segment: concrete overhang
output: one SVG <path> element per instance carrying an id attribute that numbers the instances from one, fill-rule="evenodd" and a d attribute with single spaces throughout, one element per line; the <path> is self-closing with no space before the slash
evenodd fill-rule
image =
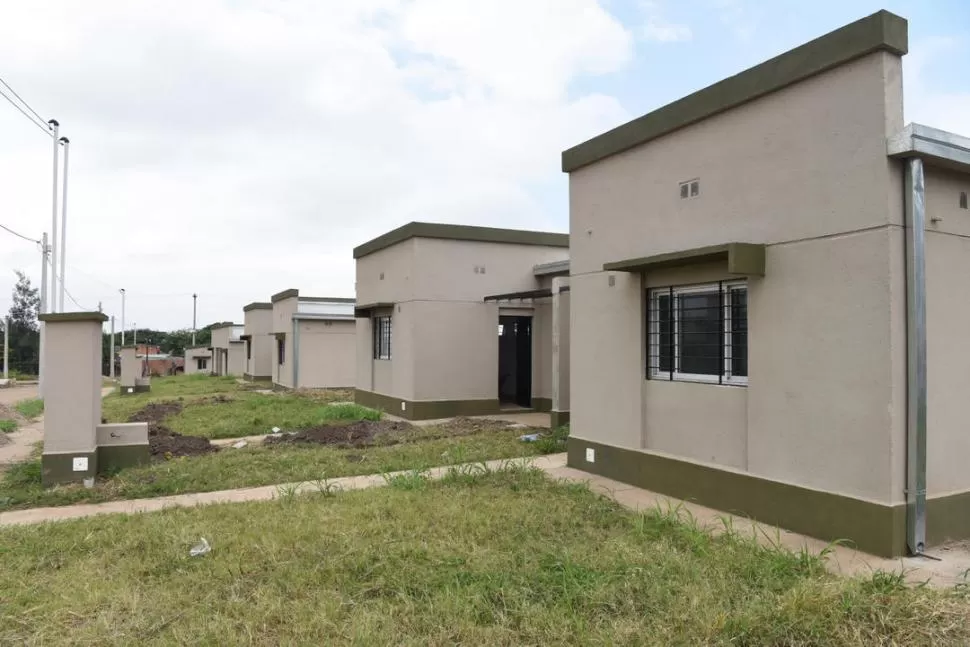
<path id="1" fill-rule="evenodd" d="M 562 170 L 568 173 L 762 97 L 877 51 L 884 51 L 900 56 L 908 52 L 908 27 L 906 19 L 882 10 L 689 95 L 562 152 Z"/>
<path id="2" fill-rule="evenodd" d="M 358 305 L 355 308 L 354 314 L 355 318 L 368 318 L 374 310 L 392 309 L 395 304 L 392 302 L 375 302 L 371 303 Z"/>
<path id="3" fill-rule="evenodd" d="M 243 307 L 243 311 L 247 312 L 255 310 L 272 310 L 272 303 L 266 302 L 253 302 Z"/>
<path id="4" fill-rule="evenodd" d="M 307 321 L 354 321 L 357 317 L 355 308 L 355 315 L 321 314 L 297 313 L 292 316 L 292 320 Z"/>
<path id="5" fill-rule="evenodd" d="M 544 298 L 553 296 L 551 288 L 543 288 L 534 290 L 523 291 L 486 296 L 483 300 L 484 302 L 495 301 L 520 300 Z"/>
<path id="6" fill-rule="evenodd" d="M 240 336 L 240 340 L 243 341 L 249 341 L 252 339 L 253 335 L 249 334 L 245 334 Z"/>
<path id="7" fill-rule="evenodd" d="M 87 321 L 101 322 L 102 323 L 108 320 L 107 316 L 100 312 L 64 312 L 60 313 L 48 313 L 38 314 L 38 321 L 49 322 Z"/>
<path id="8" fill-rule="evenodd" d="M 605 271 L 643 272 L 657 269 L 686 266 L 712 262 L 726 262 L 728 274 L 756 276 L 765 276 L 765 246 L 761 244 L 743 243 L 735 242 L 680 251 L 607 263 L 602 266 Z"/>
<path id="9" fill-rule="evenodd" d="M 924 160 L 927 164 L 964 172 L 970 172 L 970 138 L 912 122 L 902 131 L 888 140 L 887 151 L 890 157 L 900 159 L 918 157 Z"/>
<path id="10" fill-rule="evenodd" d="M 288 289 L 275 294 L 271 298 L 271 302 L 274 303 L 285 299 L 297 297 L 299 296 L 299 291 L 296 289 Z"/>
<path id="11" fill-rule="evenodd" d="M 563 233 L 535 231 L 421 222 L 411 222 L 354 248 L 353 257 L 358 259 L 412 238 L 424 238 L 476 242 L 557 247 L 568 247 L 569 234 Z"/>
<path id="12" fill-rule="evenodd" d="M 567 275 L 569 274 L 570 265 L 569 258 L 568 259 L 535 265 L 533 268 L 533 272 L 534 276 L 544 276 Z"/>

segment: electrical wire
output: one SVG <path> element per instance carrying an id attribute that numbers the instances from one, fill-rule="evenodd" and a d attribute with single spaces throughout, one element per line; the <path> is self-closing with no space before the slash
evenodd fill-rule
<path id="1" fill-rule="evenodd" d="M 22 239 L 32 243 L 41 244 L 41 241 L 32 239 L 17 232 L 2 224 L 0 224 L 0 228 Z"/>
<path id="2" fill-rule="evenodd" d="M 34 110 L 12 87 L 1 78 L 0 79 L 0 83 L 10 91 L 37 119 L 41 123 L 47 124 L 41 115 Z"/>
<path id="3" fill-rule="evenodd" d="M 19 111 L 33 124 L 49 136 L 53 136 L 48 126 L 42 125 L 38 122 L 5 93 L 0 90 L 0 95 L 4 98 L 15 108 Z"/>

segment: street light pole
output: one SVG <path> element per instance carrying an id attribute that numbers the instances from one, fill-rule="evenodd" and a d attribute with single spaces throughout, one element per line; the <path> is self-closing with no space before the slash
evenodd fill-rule
<path id="1" fill-rule="evenodd" d="M 64 148 L 63 177 L 63 186 L 61 200 L 62 204 L 61 209 L 61 221 L 60 260 L 61 276 L 58 302 L 60 311 L 63 312 L 65 308 L 64 300 L 65 296 L 66 264 L 65 260 L 66 256 L 66 219 L 68 199 L 68 181 L 69 139 L 66 137 L 61 137 L 59 141 L 63 144 Z"/>
<path id="2" fill-rule="evenodd" d="M 126 328 L 125 321 L 125 308 L 126 290 L 122 288 L 118 290 L 121 294 L 121 345 L 124 346 L 125 344 L 125 332 Z"/>
<path id="3" fill-rule="evenodd" d="M 49 312 L 57 312 L 57 251 L 58 229 L 58 167 L 59 141 L 58 137 L 59 129 L 58 120 L 52 119 L 47 122 L 52 130 L 53 140 L 53 182 L 51 248 L 51 276 L 50 307 Z"/>
<path id="4" fill-rule="evenodd" d="M 196 331 L 197 299 L 197 294 L 193 292 L 193 311 L 192 334 L 192 347 L 194 348 L 196 344 Z"/>

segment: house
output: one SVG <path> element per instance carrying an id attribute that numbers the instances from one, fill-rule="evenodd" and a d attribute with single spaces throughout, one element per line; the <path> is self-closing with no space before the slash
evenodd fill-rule
<path id="1" fill-rule="evenodd" d="M 246 366 L 245 344 L 242 338 L 244 331 L 244 326 L 230 322 L 221 322 L 211 326 L 211 341 L 212 361 L 211 374 L 219 376 L 243 376 Z"/>
<path id="2" fill-rule="evenodd" d="M 569 174 L 572 337 L 570 466 L 824 539 L 848 539 L 866 551 L 884 555 L 922 554 L 926 546 L 970 536 L 970 435 L 966 434 L 970 305 L 961 286 L 970 274 L 970 139 L 904 121 L 901 57 L 907 52 L 907 21 L 883 10 L 564 151 L 562 169 Z"/>
<path id="3" fill-rule="evenodd" d="M 354 384 L 355 350 L 354 298 L 301 297 L 297 289 L 289 289 L 272 296 L 272 321 L 275 346 L 272 356 L 272 378 L 274 385 L 284 388 L 351 388 Z"/>
<path id="4" fill-rule="evenodd" d="M 246 366 L 243 377 L 248 380 L 259 381 L 272 381 L 273 369 L 273 353 L 275 349 L 276 342 L 273 332 L 273 304 L 266 302 L 254 302 L 244 306 L 244 333 L 241 338 L 245 343 Z"/>
<path id="5" fill-rule="evenodd" d="M 567 234 L 412 222 L 355 248 L 356 270 L 357 362 L 355 400 L 413 420 L 496 413 L 505 408 L 556 412 L 554 423 L 564 422 L 568 415 L 569 238 Z"/>
<path id="6" fill-rule="evenodd" d="M 203 373 L 208 375 L 212 370 L 212 349 L 205 347 L 185 348 L 184 371 L 185 374 Z"/>

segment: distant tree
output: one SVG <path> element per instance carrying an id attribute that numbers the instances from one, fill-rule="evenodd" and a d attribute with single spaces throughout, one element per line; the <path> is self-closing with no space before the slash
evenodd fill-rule
<path id="1" fill-rule="evenodd" d="M 33 287 L 29 278 L 22 272 L 16 269 L 17 281 L 12 294 L 13 304 L 9 312 L 10 322 L 10 330 L 4 332 L 10 336 L 9 344 L 10 362 L 12 368 L 23 373 L 37 374 L 39 366 L 39 326 L 37 318 L 40 302 L 38 289 Z"/>

